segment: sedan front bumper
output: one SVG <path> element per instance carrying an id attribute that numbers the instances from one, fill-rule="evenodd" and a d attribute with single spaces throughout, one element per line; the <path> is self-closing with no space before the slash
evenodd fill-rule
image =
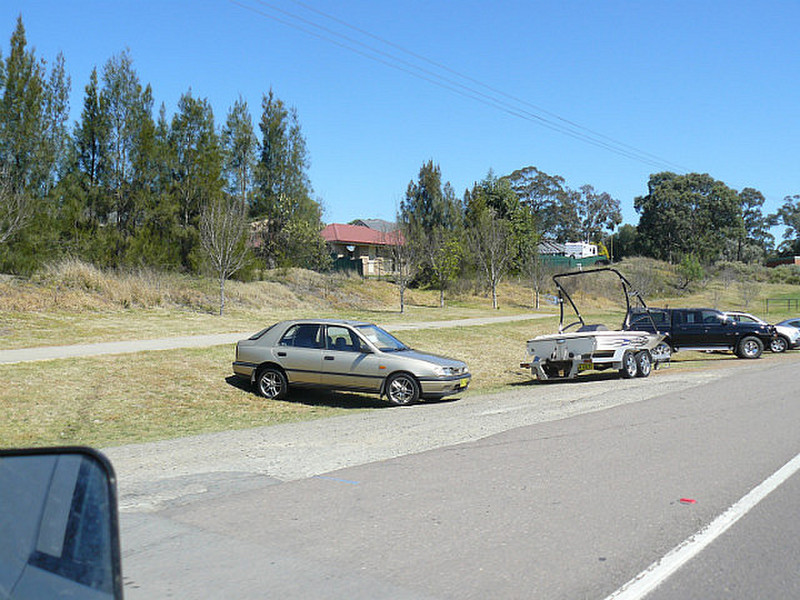
<path id="1" fill-rule="evenodd" d="M 426 379 L 424 378 L 420 379 L 421 391 L 422 398 L 431 397 L 442 397 L 466 391 L 471 381 L 471 375 L 467 374 L 458 376 L 435 378 Z"/>

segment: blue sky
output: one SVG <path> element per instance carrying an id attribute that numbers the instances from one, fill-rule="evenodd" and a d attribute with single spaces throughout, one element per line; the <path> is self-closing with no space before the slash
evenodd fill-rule
<path id="1" fill-rule="evenodd" d="M 411 0 L 401 2 L 290 0 L 84 0 L 4 0 L 0 6 L 0 48 L 5 56 L 17 16 L 22 13 L 29 44 L 48 62 L 62 50 L 72 81 L 72 115 L 77 120 L 90 71 L 128 47 L 141 80 L 152 85 L 157 106 L 163 102 L 171 114 L 183 92 L 210 99 L 218 126 L 241 93 L 257 122 L 262 94 L 269 90 L 297 109 L 311 159 L 310 178 L 327 223 L 374 217 L 392 219 L 408 185 L 426 160 L 437 162 L 459 196 L 492 169 L 499 176 L 531 164 L 550 174 L 563 176 L 573 189 L 588 183 L 620 200 L 625 222 L 638 223 L 632 199 L 645 193 L 649 174 L 660 171 L 705 172 L 736 189 L 754 187 L 766 195 L 765 212 L 775 212 L 787 195 L 800 194 L 800 41 L 800 1 L 736 2 L 629 1 L 576 2 Z M 585 141 L 586 130 L 603 135 L 603 146 L 625 144 L 627 157 Z M 570 122 L 581 126 L 577 137 L 557 131 Z M 461 94 L 445 88 L 457 82 Z"/>

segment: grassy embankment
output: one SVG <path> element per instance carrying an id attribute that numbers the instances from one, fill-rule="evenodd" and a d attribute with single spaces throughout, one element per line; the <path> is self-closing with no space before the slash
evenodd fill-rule
<path id="1" fill-rule="evenodd" d="M 316 315 L 365 319 L 384 324 L 532 312 L 530 291 L 516 283 L 505 283 L 500 291 L 501 311 L 491 311 L 489 296 L 465 286 L 450 294 L 446 309 L 438 308 L 438 291 L 407 291 L 407 314 L 399 314 L 396 288 L 389 283 L 295 271 L 271 273 L 269 280 L 251 283 L 229 282 L 227 314 L 218 317 L 215 281 L 151 273 L 106 274 L 82 264 L 66 262 L 27 281 L 8 279 L 0 281 L 0 345 L 5 348 L 141 339 L 222 332 L 250 332 L 281 318 Z M 372 397 L 354 394 L 298 394 L 283 402 L 265 402 L 230 377 L 231 347 L 209 348 L 51 361 L 0 366 L 0 446 L 15 446 L 77 443 L 104 446 L 331 416 L 357 410 L 384 409 L 386 405 Z M 551 315 L 542 319 L 505 324 L 402 332 L 399 337 L 414 347 L 462 358 L 468 362 L 474 375 L 472 393 L 491 391 L 531 380 L 518 366 L 527 338 L 554 331 L 558 316 L 551 305 L 536 312 Z M 734 285 L 712 281 L 689 295 L 663 295 L 649 304 L 694 305 L 742 308 L 741 295 Z M 584 289 L 576 294 L 581 307 L 588 306 L 587 321 L 618 321 L 621 313 L 607 289 Z M 688 353 L 680 355 L 671 369 L 699 368 L 735 359 L 728 356 Z M 800 297 L 799 286 L 761 284 L 758 297 Z"/>

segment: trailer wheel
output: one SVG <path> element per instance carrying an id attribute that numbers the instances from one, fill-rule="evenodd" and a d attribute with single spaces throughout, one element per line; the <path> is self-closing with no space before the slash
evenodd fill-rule
<path id="1" fill-rule="evenodd" d="M 636 353 L 637 377 L 645 378 L 649 376 L 652 370 L 652 358 L 650 352 L 647 350 L 643 350 Z"/>
<path id="2" fill-rule="evenodd" d="M 635 354 L 632 350 L 626 350 L 622 359 L 622 367 L 619 372 L 623 378 L 628 379 L 635 377 L 638 372 L 637 358 Z"/>

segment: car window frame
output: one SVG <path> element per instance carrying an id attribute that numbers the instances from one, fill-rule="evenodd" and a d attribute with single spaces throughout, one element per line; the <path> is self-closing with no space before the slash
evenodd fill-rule
<path id="1" fill-rule="evenodd" d="M 316 323 L 295 323 L 288 328 L 281 337 L 278 342 L 278 346 L 296 348 L 300 348 L 320 350 L 324 349 L 325 347 L 324 339 L 321 339 L 320 332 L 324 329 L 322 324 Z M 306 345 L 296 345 L 297 336 L 294 332 L 304 327 L 316 327 L 315 341 L 315 345 L 310 346 Z M 291 338 L 291 343 L 287 343 L 288 338 Z"/>
<path id="2" fill-rule="evenodd" d="M 366 345 L 364 340 L 350 327 L 346 325 L 336 324 L 327 324 L 325 327 L 325 347 L 327 350 L 362 354 L 371 352 Z M 349 347 L 341 348 L 336 348 L 333 342 L 332 336 L 330 334 L 330 329 L 340 329 L 346 331 L 350 339 Z"/>

